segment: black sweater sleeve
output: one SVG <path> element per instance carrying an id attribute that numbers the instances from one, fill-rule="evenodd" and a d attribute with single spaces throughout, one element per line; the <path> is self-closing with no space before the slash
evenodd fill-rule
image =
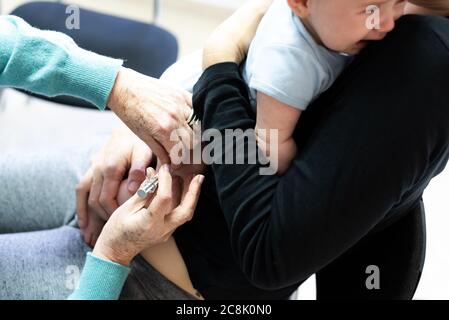
<path id="1" fill-rule="evenodd" d="M 423 111 L 419 90 L 409 92 L 406 101 L 396 88 L 375 77 L 367 79 L 366 74 L 371 74 L 372 64 L 366 63 L 352 67 L 353 73 L 335 87 L 338 97 L 321 120 L 284 175 L 260 175 L 260 164 L 248 164 L 248 154 L 245 154 L 245 164 L 212 164 L 218 196 L 229 230 L 232 250 L 241 269 L 252 284 L 263 289 L 274 290 L 301 282 L 347 250 L 368 233 L 390 213 L 409 209 L 419 197 L 436 170 L 437 159 L 429 160 L 440 152 L 431 146 L 435 146 L 435 122 L 440 122 L 438 112 L 443 112 L 438 97 L 432 97 L 436 112 Z M 202 119 L 203 130 L 216 129 L 224 135 L 226 129 L 250 129 L 255 127 L 255 118 L 251 111 L 246 85 L 236 64 L 224 63 L 213 66 L 206 70 L 194 89 L 194 109 Z M 387 73 L 394 67 L 396 72 L 391 74 L 391 83 L 400 83 L 416 56 L 399 65 L 391 53 L 398 45 L 393 37 L 375 55 L 384 58 L 377 68 Z M 431 71 L 417 66 L 414 71 L 423 76 L 408 79 L 410 86 L 429 86 L 424 81 Z M 420 52 L 421 45 L 414 43 L 407 52 Z M 407 104 L 408 122 L 404 123 L 404 112 L 400 106 Z M 366 93 L 371 91 L 384 93 L 366 98 Z M 218 156 L 225 154 L 231 150 L 223 148 Z M 255 141 L 245 138 L 245 146 Z M 367 61 L 378 61 L 371 57 L 365 57 Z"/>
<path id="2" fill-rule="evenodd" d="M 235 256 L 243 272 L 253 284 L 264 289 L 275 289 L 296 283 L 303 277 L 303 273 L 298 273 L 301 253 L 291 249 L 296 247 L 293 242 L 300 241 L 291 216 L 299 213 L 298 199 L 288 182 L 290 176 L 296 177 L 297 173 L 289 170 L 284 178 L 274 175 L 260 175 L 260 164 L 248 164 L 248 154 L 244 153 L 245 164 L 212 164 L 218 196 L 229 228 L 231 245 Z M 255 119 L 250 107 L 247 87 L 242 79 L 237 64 L 224 63 L 208 68 L 194 89 L 194 105 L 196 114 L 202 119 L 203 130 L 214 129 L 219 130 L 225 138 L 225 129 L 254 129 Z M 254 136 L 237 138 L 232 145 L 222 144 L 222 157 L 239 143 L 250 144 Z"/>
<path id="3" fill-rule="evenodd" d="M 299 219 L 296 223 L 294 217 L 303 214 L 304 208 L 309 207 L 304 198 L 296 193 L 292 180 L 301 179 L 312 183 L 306 173 L 301 173 L 296 169 L 291 169 L 282 177 L 275 175 L 260 175 L 260 164 L 248 164 L 248 156 L 246 152 L 244 164 L 213 164 L 212 169 L 220 202 L 229 228 L 231 245 L 235 256 L 244 273 L 253 284 L 264 289 L 278 289 L 304 280 L 312 271 L 301 266 L 303 260 L 313 255 L 319 244 L 307 239 L 307 234 L 297 234 L 306 228 L 297 228 L 297 223 L 305 220 Z M 207 70 L 195 87 L 194 101 L 195 111 L 202 120 L 203 130 L 217 129 L 225 136 L 225 129 L 254 129 L 255 119 L 250 107 L 247 87 L 241 77 L 237 64 L 224 63 L 212 67 Z M 250 142 L 251 136 L 234 140 L 234 145 L 223 147 L 222 158 L 235 144 L 244 143 L 246 147 Z M 301 242 L 306 242 L 308 246 L 296 246 Z M 299 250 L 307 250 L 307 254 Z"/>

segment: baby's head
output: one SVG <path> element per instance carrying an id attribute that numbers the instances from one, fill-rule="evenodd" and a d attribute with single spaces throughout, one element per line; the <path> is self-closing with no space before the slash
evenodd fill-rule
<path id="1" fill-rule="evenodd" d="M 287 0 L 290 7 L 296 15 L 300 17 L 306 27 L 316 41 L 328 48 L 335 51 L 350 54 L 356 54 L 370 41 L 380 40 L 384 38 L 387 33 L 393 29 L 397 19 L 403 15 L 405 6 L 407 1 L 401 0 Z M 372 22 L 376 22 L 375 27 L 370 29 Z M 372 10 L 375 5 L 378 10 Z"/>
<path id="2" fill-rule="evenodd" d="M 449 16 L 449 0 L 409 0 L 409 2 L 406 6 L 406 13 L 411 14 L 428 14 L 445 16 Z"/>

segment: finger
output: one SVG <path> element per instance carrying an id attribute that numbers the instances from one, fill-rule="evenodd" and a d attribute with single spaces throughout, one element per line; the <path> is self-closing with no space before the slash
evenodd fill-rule
<path id="1" fill-rule="evenodd" d="M 182 109 L 183 115 L 185 120 L 176 131 L 176 133 L 179 139 L 188 150 L 191 150 L 193 147 L 193 141 L 194 133 L 188 122 L 188 121 L 192 121 L 193 112 L 192 103 L 192 96 L 189 92 L 184 92 L 184 97 L 186 101 L 186 106 Z M 174 166 L 180 166 L 175 164 Z M 172 158 L 172 162 L 174 162 L 173 160 Z"/>
<path id="2" fill-rule="evenodd" d="M 192 153 L 191 149 L 193 148 L 193 131 L 189 128 L 190 129 L 181 128 L 177 130 L 177 134 L 179 139 L 179 141 L 173 152 L 170 153 L 171 167 L 174 170 L 179 170 L 183 165 L 192 163 Z"/>
<path id="3" fill-rule="evenodd" d="M 150 167 L 149 166 L 146 170 L 146 176 L 151 178 L 152 177 L 156 174 L 156 170 L 154 168 Z"/>
<path id="4" fill-rule="evenodd" d="M 188 106 L 191 108 L 193 107 L 192 96 L 192 94 L 190 92 L 183 90 L 183 94 L 187 105 Z"/>
<path id="5" fill-rule="evenodd" d="M 115 180 L 104 178 L 99 198 L 99 203 L 102 208 L 106 213 L 108 217 L 118 208 L 117 196 L 120 185 L 120 181 L 113 179 Z"/>
<path id="6" fill-rule="evenodd" d="M 184 187 L 182 200 L 180 206 L 183 210 L 190 211 L 194 211 L 196 207 L 199 196 L 201 191 L 201 187 L 205 178 L 203 175 L 197 175 L 187 184 Z"/>
<path id="7" fill-rule="evenodd" d="M 89 169 L 81 180 L 76 188 L 76 207 L 78 220 L 78 224 L 81 230 L 87 227 L 88 217 L 88 206 L 87 204 L 88 200 L 89 192 L 92 182 L 92 169 Z"/>
<path id="8" fill-rule="evenodd" d="M 156 168 L 156 172 L 158 172 L 163 164 L 159 158 L 157 159 Z"/>
<path id="9" fill-rule="evenodd" d="M 188 95 L 187 97 L 184 93 L 184 97 L 186 100 L 186 105 L 182 107 L 182 111 L 184 116 L 184 119 L 186 119 L 186 123 L 192 115 L 193 110 L 191 103 L 189 106 L 188 101 Z M 192 100 L 191 101 L 191 96 L 190 99 L 190 104 Z"/>
<path id="10" fill-rule="evenodd" d="M 104 172 L 102 185 L 99 197 L 99 204 L 109 217 L 118 207 L 117 197 L 120 185 L 124 177 L 126 172 L 126 168 L 119 165 L 118 166 L 118 162 L 111 158 L 106 165 Z"/>
<path id="11" fill-rule="evenodd" d="M 193 147 L 193 133 L 194 133 L 191 127 L 187 125 L 182 127 L 177 130 L 177 133 L 180 139 L 180 140 L 187 149 L 187 150 L 191 150 Z"/>
<path id="12" fill-rule="evenodd" d="M 91 247 L 94 247 L 103 228 L 105 224 L 105 222 L 101 221 L 99 221 L 99 223 L 96 228 L 96 229 L 92 231 L 91 240 L 90 245 L 91 243 Z"/>
<path id="13" fill-rule="evenodd" d="M 163 137 L 159 140 L 165 149 L 166 150 L 169 162 L 165 162 L 165 159 L 159 159 L 163 164 L 168 163 L 168 164 L 173 163 L 176 165 L 180 162 L 182 154 L 180 154 L 180 147 L 183 147 L 181 136 L 188 136 L 181 131 L 191 130 L 190 129 L 185 120 L 180 120 L 182 121 L 177 128 L 172 130 L 170 133 Z M 187 142 L 190 139 L 186 139 Z"/>
<path id="14" fill-rule="evenodd" d="M 148 207 L 149 203 L 151 202 L 155 195 L 155 193 L 152 193 L 148 194 L 146 198 L 143 198 L 139 197 L 137 193 L 136 193 L 122 205 L 126 206 L 126 210 L 130 212 L 135 212 L 143 208 L 144 207 Z M 147 177 L 152 177 L 156 175 L 156 171 L 152 168 L 150 167 L 146 169 L 147 175 Z"/>
<path id="15" fill-rule="evenodd" d="M 156 195 L 153 193 L 148 195 L 145 199 L 141 198 L 136 194 L 132 196 L 129 200 L 122 205 L 123 210 L 129 214 L 143 214 L 150 216 L 152 212 L 156 212 L 155 210 L 151 210 L 150 211 L 149 206 Z"/>
<path id="16" fill-rule="evenodd" d="M 154 198 L 156 194 L 155 192 L 148 194 L 146 198 L 145 197 L 146 201 L 144 208 L 145 206 L 146 210 Z M 150 178 L 156 175 L 156 170 L 153 168 L 149 167 L 148 169 L 147 167 L 147 178 Z"/>
<path id="17" fill-rule="evenodd" d="M 183 161 L 183 157 L 185 153 L 184 150 L 185 148 L 181 139 L 180 132 L 181 129 L 178 128 L 171 133 L 170 138 L 169 140 L 165 142 L 164 147 L 169 151 L 168 154 L 170 160 L 170 164 L 173 166 L 177 166 L 178 165 Z"/>
<path id="18" fill-rule="evenodd" d="M 101 232 L 102 229 L 105 224 L 105 221 L 101 220 L 98 216 L 91 216 L 90 219 L 88 227 L 84 230 L 84 234 L 85 242 L 89 245 L 93 247 L 95 244 L 98 237 Z"/>
<path id="19" fill-rule="evenodd" d="M 165 150 L 171 150 L 171 147 L 167 149 L 161 144 L 155 140 L 154 139 L 150 139 L 150 141 L 148 144 L 150 148 L 154 154 L 163 164 L 168 163 L 166 164 L 170 163 L 169 153 L 167 152 L 170 152 Z"/>
<path id="20" fill-rule="evenodd" d="M 192 179 L 183 198 L 180 205 L 171 214 L 166 216 L 166 223 L 170 229 L 175 229 L 186 222 L 192 219 L 197 203 L 200 194 L 201 186 L 204 180 L 204 176 L 198 175 L 193 179 Z"/>
<path id="21" fill-rule="evenodd" d="M 161 167 L 158 173 L 158 188 L 155 196 L 148 209 L 152 215 L 163 216 L 168 213 L 173 209 L 172 204 L 172 177 L 169 171 L 169 165 L 165 164 L 161 166 Z"/>
<path id="22" fill-rule="evenodd" d="M 84 238 L 84 242 L 88 245 L 90 246 L 91 244 L 92 237 L 92 233 L 88 232 L 86 232 L 83 234 Z"/>
<path id="23" fill-rule="evenodd" d="M 98 237 L 98 235 L 94 235 L 96 234 L 92 235 L 91 244 L 92 249 L 95 245 L 97 241 Z"/>
<path id="24" fill-rule="evenodd" d="M 146 176 L 146 169 L 150 164 L 153 157 L 153 153 L 149 147 L 143 142 L 139 142 L 134 145 L 133 150 L 131 163 L 131 167 L 129 172 L 128 181 L 128 189 L 131 193 L 135 193 L 138 189 L 141 183 L 145 180 Z"/>
<path id="25" fill-rule="evenodd" d="M 93 176 L 93 180 L 91 188 L 88 199 L 88 203 L 89 209 L 93 210 L 97 214 L 103 219 L 106 220 L 110 217 L 108 215 L 106 212 L 101 206 L 99 202 L 99 198 L 101 193 L 101 189 L 103 184 L 103 177 L 100 172 L 99 170 L 95 170 Z"/>

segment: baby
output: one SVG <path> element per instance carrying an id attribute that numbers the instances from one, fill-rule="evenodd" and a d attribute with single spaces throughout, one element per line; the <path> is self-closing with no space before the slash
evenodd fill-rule
<path id="1" fill-rule="evenodd" d="M 314 99 L 329 88 L 354 55 L 360 52 L 369 42 L 383 39 L 394 27 L 395 20 L 403 14 L 406 1 L 400 0 L 283 0 L 274 0 L 259 26 L 249 49 L 248 56 L 242 71 L 244 78 L 250 89 L 251 106 L 256 114 L 256 125 L 255 129 L 258 146 L 269 158 L 272 173 L 282 174 L 289 166 L 296 153 L 296 146 L 292 138 L 293 131 L 302 113 Z M 164 73 L 163 78 L 176 83 L 190 91 L 201 75 L 201 54 L 195 54 L 171 67 Z M 367 28 L 367 21 L 373 13 L 371 5 L 377 6 L 380 19 L 377 28 Z M 274 128 L 277 132 L 277 141 L 271 141 L 269 132 Z"/>
<path id="2" fill-rule="evenodd" d="M 277 168 L 277 173 L 283 173 L 289 166 L 296 153 L 296 147 L 292 135 L 301 114 L 315 98 L 328 89 L 354 55 L 359 53 L 369 42 L 383 39 L 394 27 L 396 20 L 405 13 L 416 14 L 449 15 L 449 0 L 415 0 L 409 1 L 393 0 L 375 1 L 353 0 L 275 0 L 259 26 L 256 35 L 251 44 L 242 75 L 249 86 L 252 105 L 256 115 L 256 131 L 258 146 L 268 155 L 273 168 Z M 269 129 L 277 129 L 278 154 L 271 154 L 270 140 Z M 377 9 L 379 20 L 377 26 L 375 20 L 367 20 L 376 14 Z"/>
<path id="3" fill-rule="evenodd" d="M 277 129 L 279 154 L 278 173 L 283 173 L 288 167 L 296 152 L 296 145 L 292 138 L 292 133 L 302 113 L 315 98 L 331 86 L 353 55 L 359 53 L 369 42 L 383 39 L 394 27 L 395 22 L 404 12 L 445 15 L 449 13 L 449 0 L 441 1 L 424 1 L 416 0 L 411 4 L 401 0 L 275 0 L 261 23 L 250 47 L 247 60 L 243 68 L 243 74 L 251 90 L 251 98 L 257 118 L 256 125 L 256 132 L 261 129 Z M 141 253 L 144 258 L 167 278 L 185 290 L 202 299 L 193 286 L 190 280 L 186 266 L 173 238 L 166 243 L 149 249 Z M 201 55 L 196 55 L 173 66 L 163 76 L 166 80 L 173 81 L 191 90 L 201 73 Z M 371 5 L 376 5 L 379 10 L 380 18 L 378 28 L 371 29 L 367 28 L 367 19 L 373 12 L 366 9 Z M 118 199 L 120 205 L 132 195 L 128 193 L 126 180 L 121 184 Z M 270 141 L 261 134 L 257 134 L 258 145 L 265 150 L 270 150 Z M 270 160 L 277 162 L 276 155 L 270 154 Z M 198 69 L 192 71 L 193 66 Z"/>
<path id="4" fill-rule="evenodd" d="M 395 22 L 403 13 L 406 1 L 395 0 L 381 1 L 349 0 L 275 0 L 259 26 L 255 38 L 251 44 L 243 72 L 244 78 L 248 84 L 253 108 L 256 113 L 256 131 L 258 146 L 268 155 L 273 168 L 278 167 L 277 172 L 281 174 L 288 168 L 296 153 L 296 147 L 292 135 L 301 114 L 320 94 L 329 88 L 354 55 L 358 53 L 371 41 L 381 40 L 394 28 Z M 268 134 L 258 134 L 275 128 L 278 133 L 278 154 L 271 154 L 272 146 Z M 379 18 L 378 26 L 372 29 L 367 28 L 368 17 L 375 14 L 369 5 L 377 5 Z"/>

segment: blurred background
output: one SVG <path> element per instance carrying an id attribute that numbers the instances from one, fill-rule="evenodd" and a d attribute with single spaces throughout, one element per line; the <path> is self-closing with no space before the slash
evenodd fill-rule
<path id="1" fill-rule="evenodd" d="M 109 134 L 112 126 L 118 122 L 111 113 L 102 113 L 88 109 L 79 109 L 41 100 L 11 89 L 0 90 L 0 154 L 18 148 L 39 148 L 43 145 L 48 146 L 74 145 L 88 141 L 92 134 Z M 61 2 L 78 5 L 82 8 L 89 9 L 119 17 L 123 17 L 146 23 L 153 23 L 167 30 L 175 36 L 179 46 L 178 59 L 201 48 L 211 31 L 246 0 L 161 0 L 158 7 L 150 0 L 79 0 Z M 425 268 L 414 299 L 449 299 L 449 234 L 448 230 L 449 224 L 449 169 L 446 169 L 441 175 L 434 179 L 424 195 L 427 220 L 427 250 Z M 311 277 L 298 291 L 297 299 L 315 299 L 314 277 Z M 7 14 L 17 7 L 29 1 L 11 0 L 0 0 L 1 14 Z M 110 34 L 111 40 L 115 34 Z M 34 135 L 29 132 L 39 133 Z"/>
<path id="2" fill-rule="evenodd" d="M 174 33 L 178 40 L 180 47 L 180 57 L 201 47 L 211 30 L 215 27 L 222 21 L 245 0 L 160 0 L 160 12 L 157 24 Z M 76 4 L 83 8 L 90 9 L 113 15 L 125 17 L 148 23 L 153 22 L 154 0 L 76 0 L 74 1 L 60 1 L 69 4 Z M 16 7 L 30 1 L 18 0 L 1 0 L 2 6 L 2 14 L 10 12 Z"/>

